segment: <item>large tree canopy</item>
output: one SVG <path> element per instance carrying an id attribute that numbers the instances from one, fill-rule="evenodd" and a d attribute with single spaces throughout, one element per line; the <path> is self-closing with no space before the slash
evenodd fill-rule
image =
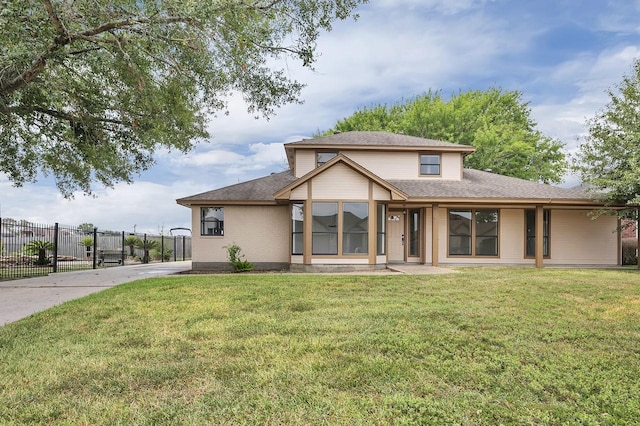
<path id="1" fill-rule="evenodd" d="M 477 150 L 465 159 L 465 166 L 481 170 L 489 169 L 499 174 L 548 183 L 561 183 L 567 165 L 562 143 L 546 136 L 537 130 L 528 105 L 522 101 L 520 92 L 493 88 L 486 91 L 470 91 L 456 94 L 445 100 L 439 92 L 431 92 L 392 106 L 380 105 L 360 110 L 349 117 L 339 121 L 331 131 L 381 130 L 475 146 Z"/>
<path id="2" fill-rule="evenodd" d="M 356 6 L 366 0 L 45 0 L 0 0 L 0 170 L 17 186 L 35 180 L 39 171 L 53 174 L 61 192 L 68 197 L 77 188 L 89 193 L 94 180 L 110 186 L 119 181 L 131 181 L 132 174 L 147 169 L 153 162 L 152 154 L 160 147 L 187 152 L 198 139 L 206 137 L 205 124 L 208 115 L 225 110 L 225 100 L 231 92 L 242 92 L 250 112 L 269 116 L 277 106 L 299 100 L 300 84 L 289 79 L 281 68 L 269 66 L 286 57 L 293 57 L 309 68 L 313 64 L 317 38 L 321 30 L 330 30 L 333 20 L 352 17 Z"/>
<path id="3" fill-rule="evenodd" d="M 610 101 L 606 107 L 587 122 L 588 132 L 576 158 L 575 167 L 584 183 L 605 196 L 610 206 L 627 206 L 624 210 L 619 210 L 620 216 L 632 218 L 636 216 L 638 207 L 640 207 L 640 61 L 635 61 L 631 74 L 624 76 L 622 82 L 613 89 L 608 90 Z"/>

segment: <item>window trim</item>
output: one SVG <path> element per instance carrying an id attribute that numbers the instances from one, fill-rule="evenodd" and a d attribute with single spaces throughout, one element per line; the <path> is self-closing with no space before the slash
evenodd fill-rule
<path id="1" fill-rule="evenodd" d="M 220 238 L 224 237 L 224 206 L 201 206 L 200 209 L 200 236 L 205 237 L 213 237 Z M 214 233 L 210 234 L 205 232 L 205 224 L 208 223 L 214 222 L 213 220 L 205 221 L 204 213 L 205 209 L 218 209 L 222 211 L 222 220 L 217 222 L 221 224 L 219 233 Z"/>
<path id="2" fill-rule="evenodd" d="M 449 208 L 447 211 L 447 257 L 462 258 L 482 258 L 493 259 L 500 258 L 500 223 L 501 209 L 497 208 Z M 477 236 L 476 213 L 481 211 L 496 212 L 497 218 L 496 245 L 496 255 L 480 255 L 476 254 Z M 471 227 L 469 236 L 471 239 L 471 254 L 451 254 L 451 227 L 450 223 L 452 211 L 462 211 L 471 213 Z"/>
<path id="3" fill-rule="evenodd" d="M 535 240 L 535 209 L 524 209 L 524 259 L 535 259 L 535 247 L 536 249 Z M 543 209 L 543 253 L 544 251 L 544 243 L 546 238 L 547 247 L 547 254 L 542 256 L 545 259 L 551 259 L 551 240 L 550 236 L 551 232 L 551 210 Z M 527 212 L 533 212 L 534 224 L 534 234 L 533 239 L 534 243 L 532 255 L 528 255 L 527 252 L 528 241 L 529 239 L 527 225 Z M 547 231 L 547 235 L 545 237 L 544 232 Z M 545 225 L 545 216 L 546 218 L 546 228 Z"/>
<path id="4" fill-rule="evenodd" d="M 424 177 L 442 177 L 442 153 L 424 152 L 420 152 L 418 158 L 419 176 Z M 424 165 L 422 161 L 423 156 L 429 156 L 438 158 L 438 164 L 437 162 L 438 169 L 438 173 L 422 173 L 422 166 L 433 166 L 437 164 L 425 163 Z"/>

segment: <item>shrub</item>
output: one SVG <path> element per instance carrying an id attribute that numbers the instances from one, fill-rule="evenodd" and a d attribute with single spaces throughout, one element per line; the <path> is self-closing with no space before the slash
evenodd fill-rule
<path id="1" fill-rule="evenodd" d="M 247 272 L 253 270 L 254 266 L 253 264 L 245 260 L 244 261 L 244 256 L 241 252 L 241 248 L 236 244 L 234 243 L 231 245 L 223 247 L 227 250 L 227 252 L 229 263 L 235 272 Z"/>
<path id="2" fill-rule="evenodd" d="M 622 238 L 622 265 L 637 265 L 638 260 L 637 251 L 637 238 Z"/>

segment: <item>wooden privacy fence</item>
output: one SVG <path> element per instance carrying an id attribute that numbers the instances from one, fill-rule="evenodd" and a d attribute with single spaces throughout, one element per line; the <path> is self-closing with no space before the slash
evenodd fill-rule
<path id="1" fill-rule="evenodd" d="M 46 225 L 0 218 L 0 281 L 44 275 L 54 273 L 138 263 L 177 261 L 191 259 L 191 237 L 187 235 L 160 235 L 107 231 L 101 231 L 97 228 L 89 229 L 58 224 Z"/>

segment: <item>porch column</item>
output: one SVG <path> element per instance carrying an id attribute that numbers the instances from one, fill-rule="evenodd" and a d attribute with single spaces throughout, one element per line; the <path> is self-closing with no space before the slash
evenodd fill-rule
<path id="1" fill-rule="evenodd" d="M 544 226 L 543 217 L 544 219 L 543 205 L 536 205 L 535 222 L 535 264 L 537 268 L 542 268 L 543 264 L 544 252 L 543 253 Z"/>
<path id="2" fill-rule="evenodd" d="M 432 265 L 437 267 L 439 264 L 439 217 L 439 204 L 432 204 Z"/>

